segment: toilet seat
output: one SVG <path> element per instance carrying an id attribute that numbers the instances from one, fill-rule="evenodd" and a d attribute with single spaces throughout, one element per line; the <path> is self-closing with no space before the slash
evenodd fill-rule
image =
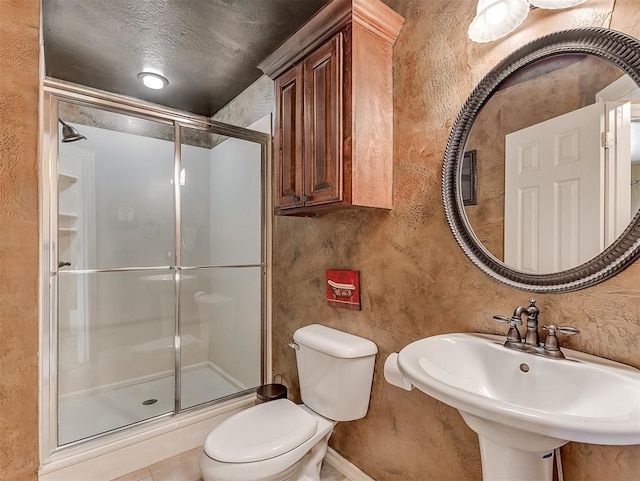
<path id="1" fill-rule="evenodd" d="M 317 432 L 318 426 L 317 419 L 301 407 L 286 399 L 280 399 L 255 406 L 225 420 L 208 435 L 204 444 L 204 452 L 211 458 L 217 461 L 227 463 L 247 463 L 267 460 L 281 455 L 292 450 L 307 441 Z"/>
<path id="2" fill-rule="evenodd" d="M 244 463 L 233 463 L 223 462 L 213 459 L 204 449 L 200 461 L 200 468 L 203 479 L 219 481 L 242 481 L 271 480 L 281 481 L 287 479 L 288 471 L 296 468 L 295 464 L 299 462 L 310 450 L 324 438 L 326 442 L 331 434 L 336 423 L 320 416 L 302 404 L 296 406 L 311 416 L 317 424 L 316 430 L 310 438 L 298 446 L 279 456 L 261 461 Z M 245 411 L 256 410 L 266 405 L 281 401 L 277 400 L 249 408 Z M 222 423 L 213 430 L 215 431 L 221 427 Z M 231 417 L 239 416 L 243 411 Z M 211 432 L 207 438 L 212 436 Z"/>

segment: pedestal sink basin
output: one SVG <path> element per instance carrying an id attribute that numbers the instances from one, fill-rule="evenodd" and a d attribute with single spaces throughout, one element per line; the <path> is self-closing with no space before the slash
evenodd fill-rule
<path id="1" fill-rule="evenodd" d="M 570 441 L 600 444 L 623 445 L 640 444 L 640 371 L 625 365 L 569 349 L 563 349 L 566 360 L 551 359 L 503 348 L 504 337 L 462 333 L 439 335 L 419 340 L 408 345 L 398 353 L 397 366 L 403 376 L 421 391 L 459 410 L 465 421 L 479 435 L 484 480 L 552 480 L 552 450 Z"/>

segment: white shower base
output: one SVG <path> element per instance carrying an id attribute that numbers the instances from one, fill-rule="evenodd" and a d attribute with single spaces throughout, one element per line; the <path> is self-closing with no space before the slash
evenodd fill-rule
<path id="1" fill-rule="evenodd" d="M 174 411 L 174 376 L 168 375 L 159 378 L 125 386 L 96 390 L 84 394 L 80 393 L 61 397 L 58 406 L 59 445 L 62 445 L 122 427 L 169 412 Z M 183 408 L 194 406 L 236 393 L 248 388 L 223 376 L 210 364 L 195 369 L 185 370 L 181 373 L 182 389 L 181 404 Z M 154 404 L 144 405 L 143 402 L 150 399 L 158 399 Z"/>

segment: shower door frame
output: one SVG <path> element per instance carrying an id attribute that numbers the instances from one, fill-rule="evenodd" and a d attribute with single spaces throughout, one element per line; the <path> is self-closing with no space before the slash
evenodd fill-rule
<path id="1" fill-rule="evenodd" d="M 272 135 L 215 121 L 209 118 L 98 90 L 46 77 L 42 85 L 40 189 L 40 393 L 40 460 L 42 466 L 54 461 L 80 457 L 110 443 L 109 436 L 126 431 L 144 430 L 168 418 L 173 419 L 209 409 L 213 411 L 226 401 L 254 397 L 256 387 L 185 409 L 181 408 L 181 371 L 180 318 L 181 271 L 214 267 L 240 267 L 236 266 L 213 266 L 181 267 L 181 214 L 180 209 L 181 131 L 184 127 L 260 144 L 261 154 L 261 263 L 241 267 L 261 267 L 261 384 L 271 378 L 271 250 L 272 212 L 270 187 L 272 142 Z M 58 325 L 57 286 L 58 280 L 58 101 L 73 103 L 174 126 L 174 266 L 145 267 L 145 270 L 169 269 L 175 272 L 175 319 L 174 340 L 175 362 L 174 370 L 175 388 L 175 399 L 173 411 L 60 446 L 58 442 L 58 348 L 57 341 Z M 79 273 L 134 271 L 137 267 L 104 269 L 82 269 Z"/>

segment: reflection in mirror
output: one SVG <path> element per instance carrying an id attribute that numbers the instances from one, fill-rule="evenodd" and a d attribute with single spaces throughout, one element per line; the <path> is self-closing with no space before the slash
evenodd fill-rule
<path id="1" fill-rule="evenodd" d="M 636 157 L 631 157 L 632 145 L 636 145 L 638 89 L 640 85 L 640 41 L 623 33 L 601 28 L 586 28 L 553 33 L 527 44 L 507 57 L 481 80 L 463 106 L 451 131 L 444 156 L 442 191 L 446 217 L 455 239 L 463 251 L 476 266 L 491 277 L 512 287 L 535 292 L 569 292 L 597 284 L 617 274 L 640 258 L 640 214 L 637 210 Z M 476 150 L 477 178 L 477 205 L 463 205 L 462 172 L 465 152 Z M 569 121 L 569 117 L 582 115 L 583 109 L 598 111 L 599 128 L 588 130 Z M 595 235 L 583 233 L 581 223 L 596 216 Z M 594 176 L 585 175 L 585 161 L 590 155 L 598 159 L 590 168 Z M 555 123 L 542 138 L 535 131 Z M 538 179 L 529 184 L 528 174 Z M 540 202 L 551 210 L 543 211 Z"/>
<path id="2" fill-rule="evenodd" d="M 465 152 L 475 151 L 477 175 L 475 189 L 476 202 L 472 206 L 465 202 L 464 212 L 477 238 L 492 255 L 512 269 L 532 274 L 545 274 L 565 271 L 589 261 L 605 250 L 627 227 L 640 207 L 640 90 L 632 79 L 612 63 L 594 56 L 581 54 L 551 56 L 533 63 L 510 76 L 498 86 L 476 117 L 464 148 Z"/>

